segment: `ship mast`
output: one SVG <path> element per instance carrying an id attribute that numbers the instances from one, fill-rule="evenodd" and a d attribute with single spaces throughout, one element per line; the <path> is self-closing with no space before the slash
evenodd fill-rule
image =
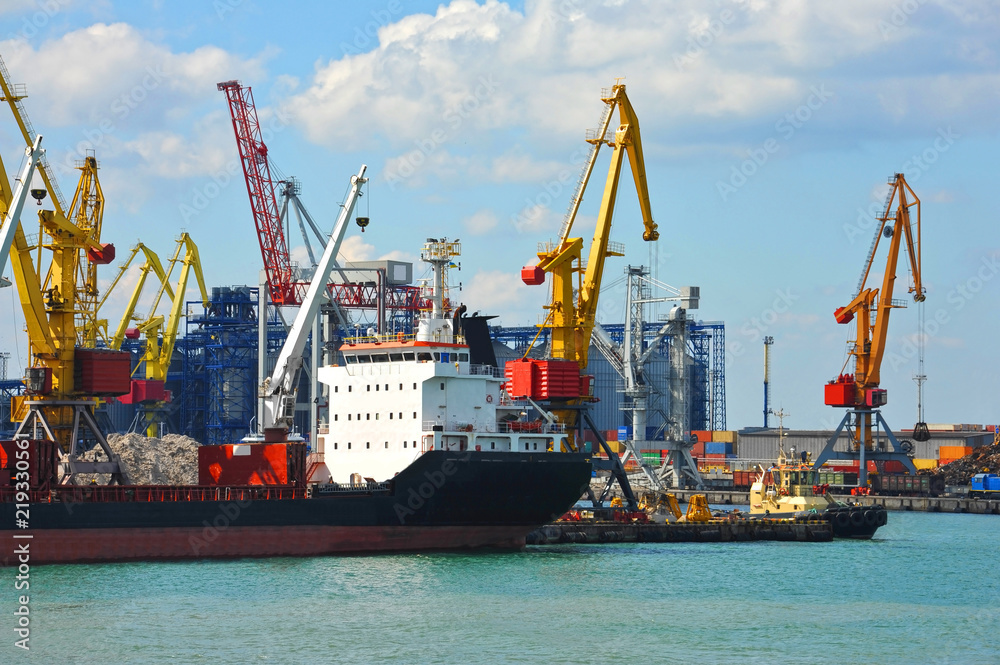
<path id="1" fill-rule="evenodd" d="M 431 265 L 432 277 L 425 282 L 422 295 L 428 307 L 423 308 L 416 337 L 417 341 L 447 343 L 455 343 L 455 331 L 452 322 L 447 318 L 453 310 L 448 295 L 448 272 L 451 267 L 458 267 L 452 260 L 461 254 L 460 240 L 450 241 L 446 238 L 428 238 L 421 250 L 421 259 Z"/>

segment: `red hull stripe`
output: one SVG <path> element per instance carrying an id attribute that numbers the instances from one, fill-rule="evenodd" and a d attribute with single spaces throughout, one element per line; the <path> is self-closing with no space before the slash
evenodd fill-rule
<path id="1" fill-rule="evenodd" d="M 288 556 L 446 550 L 477 548 L 521 549 L 524 545 L 527 529 L 523 526 L 383 526 L 361 527 L 305 526 L 270 527 L 225 527 L 218 529 L 209 526 L 202 528 L 59 529 L 27 531 L 0 531 L 0 542 L 29 543 L 30 564 L 105 562 L 119 561 Z M 4 553 L 0 562 L 5 566 L 18 565 L 16 555 Z M 12 539 L 15 532 L 19 535 L 32 534 L 32 539 Z"/>

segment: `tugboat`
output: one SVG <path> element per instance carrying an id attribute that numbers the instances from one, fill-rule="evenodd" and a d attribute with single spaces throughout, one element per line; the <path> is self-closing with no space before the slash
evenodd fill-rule
<path id="1" fill-rule="evenodd" d="M 879 527 L 887 524 L 887 513 L 883 505 L 863 506 L 859 504 L 846 504 L 833 499 L 828 492 L 828 486 L 818 484 L 818 473 L 806 459 L 799 462 L 790 461 L 780 447 L 777 463 L 762 471 L 750 487 L 750 512 L 752 516 L 764 516 L 781 519 L 798 518 L 822 519 L 831 522 L 836 538 L 871 539 Z"/>

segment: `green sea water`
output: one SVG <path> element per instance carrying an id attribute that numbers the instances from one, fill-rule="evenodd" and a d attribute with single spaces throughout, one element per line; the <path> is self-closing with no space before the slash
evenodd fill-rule
<path id="1" fill-rule="evenodd" d="M 655 663 L 791 664 L 796 663 L 1000 663 L 1000 517 L 975 515 L 894 513 L 872 541 L 836 541 L 832 543 L 642 544 L 531 547 L 519 553 L 440 554 L 33 567 L 30 573 L 30 652 L 14 647 L 15 570 L 0 568 L 0 601 L 4 618 L 0 631 L 0 663 Z"/>

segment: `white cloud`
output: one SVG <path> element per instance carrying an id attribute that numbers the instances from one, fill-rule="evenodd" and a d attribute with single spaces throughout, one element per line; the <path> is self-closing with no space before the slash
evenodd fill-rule
<path id="1" fill-rule="evenodd" d="M 488 209 L 481 209 L 472 215 L 464 219 L 462 223 L 468 233 L 475 235 L 484 235 L 495 229 L 498 223 L 497 217 L 493 211 Z"/>
<path id="2" fill-rule="evenodd" d="M 985 19 L 981 28 L 946 3 L 929 1 L 899 19 L 894 0 L 846 0 L 803 11 L 800 0 L 750 1 L 717 5 L 690 0 L 667 3 L 643 0 L 599 4 L 545 0 L 527 4 L 524 14 L 494 0 L 479 3 L 457 0 L 430 14 L 411 15 L 380 29 L 374 50 L 321 63 L 311 84 L 293 99 L 294 113 L 313 141 L 338 148 L 359 146 L 376 132 L 400 150 L 449 151 L 473 164 L 473 170 L 499 182 L 519 171 L 516 152 L 486 168 L 482 159 L 469 159 L 468 152 L 495 153 L 496 131 L 514 129 L 519 145 L 562 143 L 595 125 L 599 114 L 598 89 L 624 74 L 643 126 L 670 129 L 670 144 L 704 145 L 719 129 L 718 118 L 770 124 L 803 103 L 813 86 L 828 83 L 845 113 L 829 113 L 824 122 L 881 131 L 880 120 L 906 133 L 956 115 L 986 117 L 998 100 L 999 88 L 990 67 L 937 67 L 944 75 L 928 77 L 916 63 L 891 66 L 903 45 L 920 38 L 924 54 L 948 48 L 947 60 L 968 63 L 995 62 L 994 40 Z M 952 48 L 948 21 L 966 30 L 960 49 Z M 905 27 L 889 40 L 879 26 L 886 21 Z M 853 73 L 864 66 L 872 72 L 860 81 Z M 533 167 L 546 162 L 530 156 L 522 158 Z M 364 117 L 366 132 L 357 132 L 357 119 Z M 439 163 L 428 158 L 422 171 Z M 977 12 L 992 14 L 984 5 Z"/>
<path id="3" fill-rule="evenodd" d="M 193 100 L 202 100 L 218 94 L 214 85 L 219 81 L 241 76 L 252 78 L 262 76 L 262 61 L 272 55 L 268 50 L 254 59 L 246 60 L 211 45 L 202 46 L 189 53 L 172 53 L 167 47 L 146 38 L 136 27 L 123 23 L 97 23 L 43 43 L 36 49 L 24 40 L 10 40 L 0 43 L 11 77 L 18 82 L 30 73 L 28 112 L 41 126 L 91 124 L 95 128 L 113 126 L 120 130 L 139 117 L 148 127 L 150 118 L 160 119 L 167 114 L 182 112 Z"/>
<path id="4" fill-rule="evenodd" d="M 528 325 L 537 323 L 544 303 L 548 296 L 548 289 L 544 286 L 527 286 L 521 280 L 518 271 L 479 271 L 465 284 L 460 299 L 472 310 L 478 310 L 485 314 L 498 315 L 505 325 Z"/>

